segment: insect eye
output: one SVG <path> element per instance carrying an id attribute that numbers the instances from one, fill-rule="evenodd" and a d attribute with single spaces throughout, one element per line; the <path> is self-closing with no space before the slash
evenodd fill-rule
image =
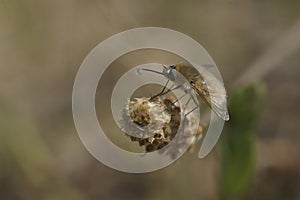
<path id="1" fill-rule="evenodd" d="M 176 69 L 176 66 L 170 66 L 170 68 L 175 69 Z"/>

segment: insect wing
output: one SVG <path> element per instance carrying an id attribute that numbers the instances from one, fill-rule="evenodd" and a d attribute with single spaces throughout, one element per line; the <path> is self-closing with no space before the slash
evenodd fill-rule
<path id="1" fill-rule="evenodd" d="M 196 69 L 199 69 L 200 74 L 201 78 L 197 78 L 196 85 L 195 83 L 194 89 L 210 106 L 213 111 L 221 118 L 226 121 L 230 120 L 229 119 L 229 116 L 227 108 L 227 98 L 226 91 L 223 84 L 214 74 L 207 70 L 202 66 L 200 66 Z M 200 80 L 202 82 L 203 79 L 205 85 L 205 89 L 208 90 L 206 95 L 204 93 L 200 91 L 203 90 L 203 85 L 201 88 L 201 84 L 197 84 Z"/>

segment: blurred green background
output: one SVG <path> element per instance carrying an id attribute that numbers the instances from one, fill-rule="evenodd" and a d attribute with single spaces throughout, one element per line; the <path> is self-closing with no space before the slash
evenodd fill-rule
<path id="1" fill-rule="evenodd" d="M 300 100 L 300 91 L 298 87 L 300 82 L 300 47 L 300 1 L 265 0 L 259 1 L 216 0 L 212 1 L 178 1 L 102 0 L 98 1 L 68 0 L 61 1 L 31 0 L 0 0 L 0 199 L 50 199 L 168 199 L 205 199 L 209 200 L 228 199 L 252 199 L 289 200 L 300 199 L 300 137 L 299 132 L 300 110 L 297 105 Z M 81 63 L 90 50 L 109 36 L 128 29 L 143 26 L 156 26 L 174 29 L 189 35 L 205 47 L 219 67 L 228 91 L 231 120 L 226 125 L 218 145 L 210 155 L 201 161 L 197 157 L 198 147 L 194 153 L 185 153 L 183 157 L 167 168 L 148 174 L 129 174 L 118 172 L 101 164 L 88 153 L 80 141 L 73 123 L 71 107 L 71 97 L 74 78 Z M 120 135 L 120 141 L 129 139 Z M 115 81 L 113 77 L 108 75 L 108 80 Z M 130 66 L 130 61 L 122 63 Z"/>

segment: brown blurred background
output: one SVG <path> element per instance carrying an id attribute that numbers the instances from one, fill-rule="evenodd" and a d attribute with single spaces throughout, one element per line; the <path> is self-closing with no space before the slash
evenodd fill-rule
<path id="1" fill-rule="evenodd" d="M 79 140 L 72 118 L 71 97 L 74 78 L 81 63 L 86 56 L 97 44 L 113 34 L 136 27 L 153 26 L 170 28 L 187 34 L 203 45 L 213 58 L 222 74 L 229 96 L 240 87 L 240 83 L 264 83 L 267 90 L 266 100 L 254 134 L 256 139 L 255 152 L 256 159 L 255 170 L 247 187 L 237 199 L 300 199 L 300 142 L 299 129 L 300 114 L 298 106 L 300 99 L 299 83 L 300 67 L 300 40 L 300 1 L 287 0 L 240 1 L 234 0 L 196 1 L 160 0 L 147 1 L 131 0 L 93 0 L 89 1 L 77 0 L 52 1 L 40 0 L 0 0 L 0 199 L 156 199 L 204 199 L 213 200 L 220 199 L 220 154 L 217 147 L 207 158 L 201 160 L 197 159 L 197 151 L 185 155 L 169 167 L 149 174 L 129 174 L 118 172 L 103 165 L 90 155 Z M 112 76 L 108 76 L 109 80 L 116 81 Z M 121 136 L 120 141 L 129 139 Z"/>

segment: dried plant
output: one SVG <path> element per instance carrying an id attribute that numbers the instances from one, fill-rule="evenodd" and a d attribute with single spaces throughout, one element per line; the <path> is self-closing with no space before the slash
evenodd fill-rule
<path id="1" fill-rule="evenodd" d="M 135 98 L 128 101 L 128 103 L 123 111 L 122 128 L 126 135 L 130 137 L 131 141 L 136 141 L 141 146 L 145 147 L 145 152 L 150 152 L 158 150 L 162 153 L 166 153 L 173 157 L 181 153 L 186 145 L 190 146 L 188 150 L 192 151 L 197 140 L 202 133 L 202 126 L 199 126 L 197 118 L 200 117 L 191 113 L 182 120 L 183 125 L 180 127 L 181 117 L 181 109 L 178 103 L 173 103 L 175 99 L 164 97 L 157 97 L 153 99 L 144 97 L 140 98 Z M 174 138 L 179 131 L 184 131 L 184 135 L 178 140 L 176 140 L 176 146 L 172 145 L 167 146 Z M 197 130 L 196 134 L 194 130 Z"/>

